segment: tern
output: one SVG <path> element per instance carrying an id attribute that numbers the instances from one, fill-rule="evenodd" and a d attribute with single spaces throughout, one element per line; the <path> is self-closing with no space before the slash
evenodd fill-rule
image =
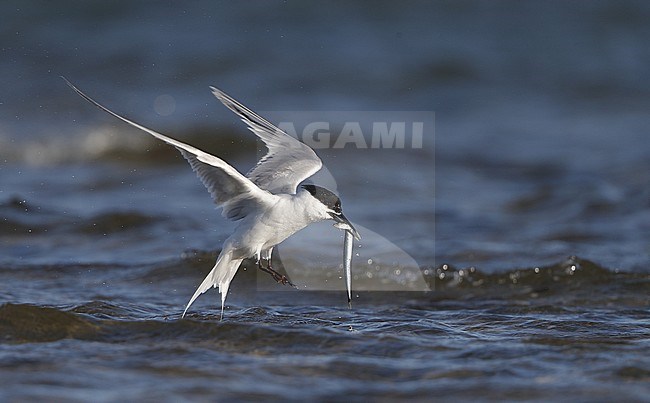
<path id="1" fill-rule="evenodd" d="M 268 151 L 245 176 L 220 158 L 138 124 L 108 109 L 87 95 L 66 79 L 62 77 L 77 94 L 100 109 L 120 120 L 149 134 L 177 148 L 210 193 L 215 204 L 222 209 L 222 214 L 225 218 L 239 222 L 234 231 L 224 242 L 220 253 L 213 268 L 196 290 L 190 299 L 182 315 L 183 318 L 190 307 L 199 296 L 211 288 L 218 288 L 221 295 L 221 314 L 222 318 L 229 286 L 243 260 L 249 258 L 255 258 L 259 269 L 268 273 L 279 283 L 292 285 L 287 278 L 274 270 L 271 264 L 272 251 L 275 246 L 310 224 L 326 220 L 335 220 L 334 226 L 345 231 L 345 263 L 348 291 L 348 304 L 350 300 L 349 269 L 352 237 L 360 240 L 360 235 L 342 211 L 340 198 L 332 192 L 317 185 L 301 183 L 321 169 L 322 162 L 313 149 L 283 131 L 222 91 L 214 87 L 210 87 L 214 96 L 233 112 L 238 115 L 253 133 L 263 141 Z"/>

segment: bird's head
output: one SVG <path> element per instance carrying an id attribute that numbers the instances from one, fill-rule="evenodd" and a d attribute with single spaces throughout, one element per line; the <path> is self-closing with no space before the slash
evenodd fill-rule
<path id="1" fill-rule="evenodd" d="M 360 236 L 358 232 L 344 215 L 342 211 L 340 198 L 332 192 L 322 187 L 310 184 L 302 185 L 302 188 L 308 191 L 314 199 L 315 198 L 321 204 L 328 217 L 327 219 L 331 219 L 335 221 L 335 227 L 345 231 L 349 231 L 357 240 L 360 240 Z"/>

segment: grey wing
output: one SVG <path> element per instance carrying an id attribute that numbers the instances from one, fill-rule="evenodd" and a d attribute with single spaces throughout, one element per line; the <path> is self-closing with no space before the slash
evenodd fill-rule
<path id="1" fill-rule="evenodd" d="M 316 173 L 322 166 L 322 161 L 310 147 L 289 135 L 222 91 L 214 87 L 210 87 L 214 95 L 228 108 L 239 116 L 247 124 L 248 128 L 263 141 L 268 149 L 267 153 L 247 175 L 256 185 L 274 194 L 281 193 L 295 194 L 298 185 L 304 180 Z"/>
<path id="2" fill-rule="evenodd" d="M 218 206 L 223 208 L 222 214 L 226 217 L 233 220 L 239 220 L 252 211 L 271 205 L 277 197 L 258 187 L 250 180 L 224 161 L 219 158 L 202 151 L 194 147 L 161 134 L 129 120 L 111 111 L 88 96 L 64 78 L 67 84 L 79 95 L 102 110 L 130 125 L 142 130 L 159 139 L 177 148 L 191 166 L 210 193 L 214 201 Z"/>

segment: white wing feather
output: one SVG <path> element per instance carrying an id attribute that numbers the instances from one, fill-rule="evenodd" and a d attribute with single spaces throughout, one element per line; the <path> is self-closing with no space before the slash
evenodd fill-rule
<path id="1" fill-rule="evenodd" d="M 213 93 L 225 106 L 238 115 L 251 131 L 263 141 L 268 149 L 267 153 L 247 175 L 250 180 L 261 188 L 275 194 L 282 193 L 295 194 L 298 186 L 301 182 L 316 173 L 322 166 L 322 161 L 309 146 L 292 137 L 222 91 L 214 87 L 210 87 Z"/>
<path id="2" fill-rule="evenodd" d="M 209 192 L 217 205 L 223 208 L 222 214 L 226 217 L 233 220 L 239 220 L 252 211 L 275 203 L 276 196 L 258 187 L 250 180 L 224 161 L 219 158 L 186 144 L 161 134 L 129 120 L 119 115 L 98 103 L 80 90 L 67 80 L 63 78 L 70 87 L 79 95 L 102 110 L 130 125 L 142 130 L 159 139 L 177 148 L 189 163 Z"/>

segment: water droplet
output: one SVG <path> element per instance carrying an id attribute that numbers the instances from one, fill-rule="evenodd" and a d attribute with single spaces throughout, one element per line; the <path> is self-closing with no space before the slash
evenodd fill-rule
<path id="1" fill-rule="evenodd" d="M 165 94 L 157 97 L 154 101 L 154 108 L 155 112 L 162 116 L 167 116 L 172 114 L 175 110 L 176 105 L 175 100 L 171 95 Z"/>

